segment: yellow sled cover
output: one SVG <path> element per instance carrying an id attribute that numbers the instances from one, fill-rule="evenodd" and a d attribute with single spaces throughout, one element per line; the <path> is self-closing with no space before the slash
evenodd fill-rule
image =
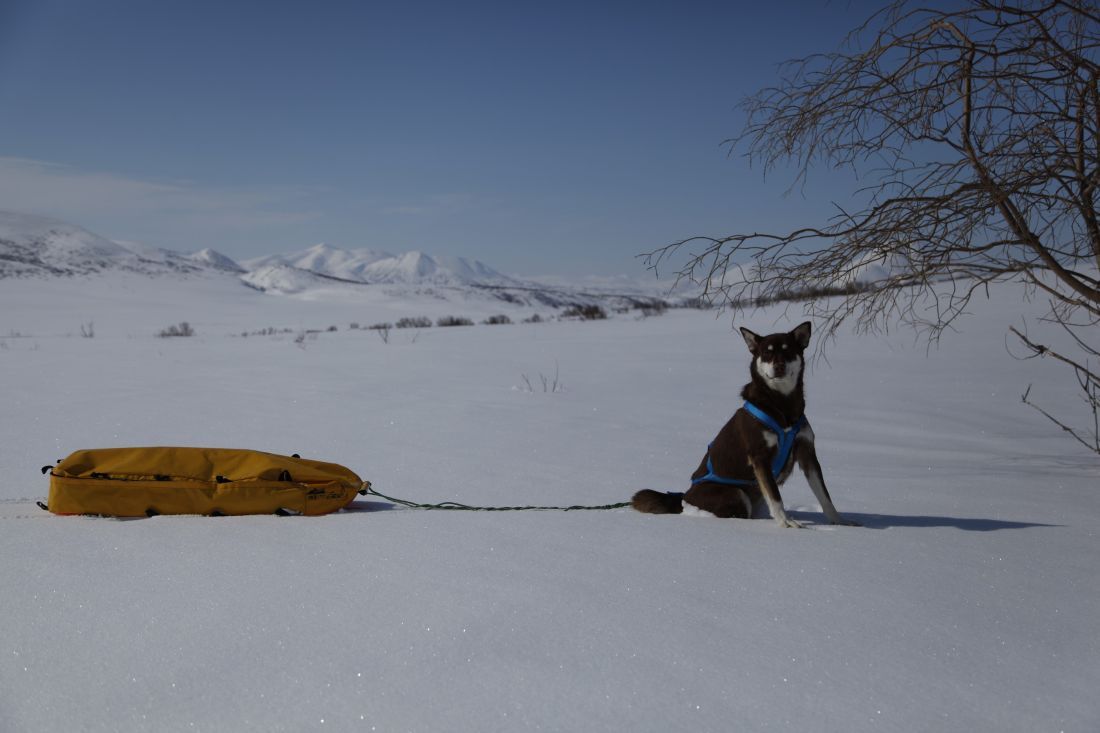
<path id="1" fill-rule="evenodd" d="M 350 503 L 365 485 L 354 472 L 340 465 L 249 450 L 181 447 L 145 447 L 84 450 L 75 452 L 50 469 L 50 488 L 47 506 L 50 512 L 67 515 L 96 514 L 128 517 L 161 514 L 239 515 L 286 512 L 317 516 L 336 511 Z"/>

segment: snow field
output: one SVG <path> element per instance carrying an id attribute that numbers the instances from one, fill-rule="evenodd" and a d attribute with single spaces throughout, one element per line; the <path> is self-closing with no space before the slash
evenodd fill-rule
<path id="1" fill-rule="evenodd" d="M 346 513 L 316 519 L 163 517 L 130 521 L 53 517 L 32 506 L 48 489 L 37 468 L 78 448 L 154 444 L 250 447 L 341 462 L 401 499 L 482 504 L 600 504 L 623 500 L 639 487 L 682 490 L 709 440 L 736 406 L 748 370 L 744 347 L 726 316 L 678 310 L 655 319 L 486 327 L 393 331 L 390 343 L 345 324 L 431 313 L 429 302 L 301 300 L 265 296 L 225 283 L 161 284 L 158 299 L 138 280 L 93 281 L 79 295 L 50 283 L 0 285 L 0 335 L 16 330 L 31 337 L 1 339 L 0 572 L 0 731 L 602 730 L 1093 731 L 1100 720 L 1100 654 L 1097 462 L 1018 400 L 1028 382 L 1047 406 L 1070 414 L 1077 398 L 1050 363 L 1014 361 L 1004 353 L 1004 330 L 1021 307 L 1013 291 L 996 292 L 929 356 L 905 333 L 880 340 L 843 336 L 807 374 L 809 412 L 828 485 L 839 510 L 865 528 L 826 526 L 804 480 L 796 474 L 784 488 L 785 503 L 810 529 L 780 530 L 772 522 L 648 516 L 632 512 L 424 512 L 360 500 Z M 323 328 L 331 321 L 341 328 L 296 345 L 293 335 L 241 338 L 228 335 L 262 327 Z M 738 321 L 763 334 L 798 323 L 768 309 Z M 183 319 L 200 334 L 190 339 L 156 339 L 151 334 Z M 557 363 L 564 392 L 541 393 L 538 373 L 551 375 Z M 94 316 L 96 339 L 64 336 Z M 445 314 L 479 316 L 444 302 Z"/>

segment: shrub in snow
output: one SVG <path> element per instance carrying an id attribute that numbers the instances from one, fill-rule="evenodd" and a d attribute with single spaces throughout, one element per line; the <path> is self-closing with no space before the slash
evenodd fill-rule
<path id="1" fill-rule="evenodd" d="M 639 310 L 642 318 L 648 318 L 663 315 L 666 311 L 668 307 L 666 303 L 658 301 L 650 304 L 640 305 Z"/>
<path id="2" fill-rule="evenodd" d="M 578 305 L 566 309 L 562 314 L 562 318 L 577 318 L 581 320 L 599 320 L 607 318 L 607 313 L 601 306 L 595 305 Z"/>
<path id="3" fill-rule="evenodd" d="M 436 325 L 440 327 L 467 326 L 472 326 L 475 324 L 471 319 L 463 317 L 445 316 L 437 320 Z"/>
<path id="4" fill-rule="evenodd" d="M 523 320 L 523 323 L 539 323 L 543 322 L 542 317 L 537 313 Z"/>
<path id="5" fill-rule="evenodd" d="M 407 317 L 399 319 L 396 323 L 396 328 L 426 328 L 431 327 L 432 324 L 430 319 L 426 317 L 407 318 Z"/>
<path id="6" fill-rule="evenodd" d="M 164 338 L 173 337 L 190 337 L 196 334 L 188 322 L 181 322 L 177 325 L 172 325 L 158 333 L 158 337 Z"/>
<path id="7" fill-rule="evenodd" d="M 251 335 L 258 336 L 271 336 L 283 333 L 289 333 L 294 332 L 289 328 L 277 329 L 274 327 L 268 327 L 256 331 L 248 332 L 242 332 L 242 336 L 247 336 Z"/>
<path id="8" fill-rule="evenodd" d="M 506 315 L 493 315 L 482 321 L 486 325 L 505 325 L 512 324 L 512 320 Z"/>
<path id="9" fill-rule="evenodd" d="M 555 360 L 555 369 L 552 377 L 545 375 L 540 372 L 538 376 L 541 383 L 542 392 L 547 393 L 556 393 L 564 391 L 564 385 L 561 384 L 559 377 L 559 364 Z M 525 385 L 521 391 L 532 393 L 536 391 L 528 375 L 525 372 L 521 377 Z"/>
<path id="10" fill-rule="evenodd" d="M 315 329 L 306 329 L 298 332 L 294 339 L 294 343 L 300 348 L 304 350 L 306 348 L 307 342 L 312 342 L 317 341 L 320 331 Z"/>

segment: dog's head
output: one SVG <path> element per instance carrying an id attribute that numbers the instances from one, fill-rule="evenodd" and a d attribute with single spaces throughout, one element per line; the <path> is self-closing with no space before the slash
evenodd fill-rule
<path id="1" fill-rule="evenodd" d="M 751 370 L 762 379 L 768 387 L 785 395 L 791 394 L 798 385 L 804 364 L 803 353 L 808 346 L 811 332 L 811 323 L 807 321 L 801 324 L 791 331 L 762 336 L 742 327 L 740 331 L 753 357 Z"/>

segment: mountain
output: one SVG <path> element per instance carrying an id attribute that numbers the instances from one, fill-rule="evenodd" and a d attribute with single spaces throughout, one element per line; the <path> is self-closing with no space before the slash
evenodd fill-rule
<path id="1" fill-rule="evenodd" d="M 242 273 L 247 272 L 240 264 L 228 257 L 210 248 L 206 248 L 188 256 L 188 259 L 209 267 L 230 272 Z"/>
<path id="2" fill-rule="evenodd" d="M 106 268 L 137 265 L 139 257 L 120 245 L 77 226 L 46 218 L 0 211 L 0 277 L 35 275 L 68 275 L 85 274 Z"/>
<path id="3" fill-rule="evenodd" d="M 229 258 L 209 249 L 190 256 L 137 243 L 112 241 L 78 226 L 50 218 L 0 211 L 0 280 L 6 277 L 87 275 L 110 270 L 127 271 L 145 275 L 196 274 L 211 271 L 242 272 L 241 268 Z"/>
<path id="4" fill-rule="evenodd" d="M 391 284 L 459 286 L 480 285 L 521 285 L 519 281 L 505 276 L 479 261 L 456 257 L 433 257 L 418 251 L 412 251 L 402 255 L 376 261 L 363 270 L 363 279 L 368 282 Z"/>
<path id="5" fill-rule="evenodd" d="M 365 269 L 375 262 L 393 257 L 392 253 L 364 248 L 346 250 L 321 243 L 300 251 L 270 255 L 242 261 L 242 265 L 249 271 L 255 271 L 271 265 L 284 265 L 344 279 L 360 281 L 364 280 L 362 274 Z"/>
<path id="6" fill-rule="evenodd" d="M 275 294 L 294 294 L 328 285 L 352 284 L 351 281 L 336 278 L 286 264 L 265 264 L 240 276 L 241 282 L 255 290 Z"/>
<path id="7" fill-rule="evenodd" d="M 518 285 L 522 283 L 498 272 L 482 262 L 459 257 L 432 256 L 416 250 L 399 255 L 368 249 L 345 250 L 322 243 L 300 251 L 245 260 L 241 263 L 251 272 L 257 272 L 270 266 L 287 266 L 334 278 L 370 284 L 445 286 Z"/>

